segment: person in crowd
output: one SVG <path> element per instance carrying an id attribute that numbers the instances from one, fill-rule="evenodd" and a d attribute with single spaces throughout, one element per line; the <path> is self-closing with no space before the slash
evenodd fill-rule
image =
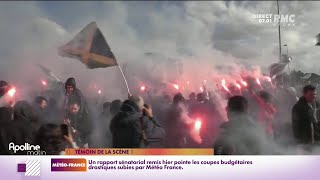
<path id="1" fill-rule="evenodd" d="M 100 114 L 101 120 L 104 120 L 106 117 L 108 119 L 110 115 L 110 109 L 111 103 L 109 102 L 105 102 L 104 104 L 103 102 L 102 109 L 102 113 Z"/>
<path id="2" fill-rule="evenodd" d="M 78 148 L 77 144 L 73 141 L 73 137 L 71 132 L 70 129 L 68 135 L 63 135 L 61 128 L 61 126 L 54 124 L 45 124 L 43 125 L 42 125 L 37 133 L 33 144 L 41 146 L 40 147 L 40 152 L 44 151 L 47 155 L 64 155 L 65 153 L 64 151 L 66 147 L 74 148 Z"/>
<path id="3" fill-rule="evenodd" d="M 13 109 L 10 107 L 0 107 L 0 155 L 9 155 L 13 153 L 8 150 L 9 141 L 14 138 L 8 137 L 9 133 L 13 134 L 18 133 L 17 128 L 14 128 L 14 126 L 12 126 L 13 122 Z M 25 139 L 21 138 L 22 141 Z M 19 139 L 18 142 L 21 142 Z M 10 130 L 14 130 L 12 131 L 10 132 Z M 12 132 L 15 131 L 15 133 Z M 16 139 L 18 139 L 17 137 Z M 9 132 L 8 131 L 9 129 Z"/>
<path id="4" fill-rule="evenodd" d="M 166 147 L 171 148 L 179 148 L 186 147 L 189 142 L 185 142 L 188 140 L 190 141 L 192 139 L 189 135 L 190 127 L 188 123 L 188 114 L 186 105 L 186 101 L 182 94 L 180 93 L 179 93 L 174 96 L 172 104 L 167 113 L 165 130 L 166 132 L 166 137 L 165 141 L 166 143 Z"/>
<path id="5" fill-rule="evenodd" d="M 251 117 L 257 117 L 258 115 L 259 109 L 259 105 L 257 101 L 256 100 L 258 96 L 258 92 L 261 88 L 257 83 L 255 78 L 251 77 L 247 77 L 246 79 L 247 83 L 247 90 L 245 91 L 243 91 L 243 96 L 248 100 L 246 101 L 251 102 L 248 105 L 248 110 Z"/>
<path id="6" fill-rule="evenodd" d="M 197 96 L 197 101 L 199 102 L 192 107 L 191 106 L 189 114 L 191 118 L 195 120 L 197 119 L 201 121 L 201 123 L 200 136 L 202 140 L 201 147 L 208 148 L 212 146 L 213 140 L 215 138 L 217 131 L 220 118 L 219 120 L 220 117 L 215 105 L 210 99 L 206 98 L 206 93 L 199 93 Z"/>
<path id="7" fill-rule="evenodd" d="M 214 153 L 217 155 L 255 155 L 271 153 L 271 149 L 268 153 L 268 146 L 270 146 L 268 139 L 262 128 L 256 124 L 253 120 L 250 119 L 248 109 L 248 101 L 244 97 L 240 96 L 232 96 L 228 101 L 226 109 L 229 121 L 221 125 L 222 131 L 218 138 L 214 144 Z"/>
<path id="8" fill-rule="evenodd" d="M 13 108 L 11 107 L 0 107 L 0 123 L 4 123 L 11 122 L 13 119 Z"/>
<path id="9" fill-rule="evenodd" d="M 57 104 L 57 102 L 54 98 L 50 98 L 48 104 L 47 111 L 48 113 L 47 118 L 49 119 L 49 123 L 56 124 L 62 124 L 64 122 L 63 119 L 63 114 L 61 114 L 61 112 Z"/>
<path id="10" fill-rule="evenodd" d="M 275 94 L 275 99 L 274 101 L 277 111 L 275 115 L 274 128 L 274 139 L 279 143 L 287 146 L 293 144 L 295 144 L 295 142 L 292 131 L 292 116 L 291 118 L 292 110 L 293 106 L 296 104 L 299 99 L 296 92 L 296 88 L 290 87 L 286 88 L 281 86 L 276 89 Z"/>
<path id="11" fill-rule="evenodd" d="M 12 155 L 16 154 L 21 155 L 26 155 L 26 151 L 19 151 L 15 153 L 11 150 L 10 152 L 8 148 L 11 142 L 17 145 L 23 145 L 26 143 L 32 143 L 39 126 L 37 118 L 32 108 L 32 106 L 25 101 L 18 101 L 15 105 L 13 109 L 10 107 L 2 107 L 0 111 L 0 154 L 5 155 Z"/>
<path id="12" fill-rule="evenodd" d="M 0 98 L 4 95 L 5 95 L 8 90 L 8 83 L 5 81 L 1 80 L 0 83 Z"/>
<path id="13" fill-rule="evenodd" d="M 96 146 L 99 147 L 111 147 L 112 145 L 111 138 L 112 140 L 112 135 L 110 131 L 110 124 L 111 120 L 120 110 L 121 104 L 121 100 L 115 100 L 110 103 L 111 102 L 105 102 L 103 105 L 103 112 L 101 113 L 99 118 L 100 122 L 97 126 L 96 128 L 97 132 L 96 137 L 97 135 L 96 142 Z"/>
<path id="14" fill-rule="evenodd" d="M 65 124 L 69 125 L 73 134 L 76 143 L 81 147 L 89 147 L 90 145 L 90 136 L 92 132 L 93 127 L 89 112 L 85 111 L 81 111 L 81 103 L 77 97 L 71 97 L 68 104 L 68 112 L 66 117 L 65 118 Z"/>
<path id="15" fill-rule="evenodd" d="M 192 108 L 198 103 L 195 92 L 191 92 L 193 93 L 190 93 L 188 103 L 189 108 L 191 109 Z"/>
<path id="16" fill-rule="evenodd" d="M 119 112 L 115 115 L 111 121 L 110 128 L 112 135 L 112 143 L 114 148 L 133 148 L 148 147 L 149 143 L 149 139 L 152 135 L 152 130 L 155 125 L 160 125 L 157 121 L 153 116 L 152 109 L 149 105 L 147 108 L 144 104 L 144 100 L 140 96 L 130 95 L 128 100 L 123 102 Z"/>
<path id="17" fill-rule="evenodd" d="M 34 107 L 37 114 L 39 118 L 42 123 L 46 123 L 49 122 L 48 111 L 47 106 L 48 108 L 48 101 L 45 97 L 41 96 L 37 96 L 34 101 Z"/>
<path id="18" fill-rule="evenodd" d="M 264 128 L 266 133 L 271 137 L 273 137 L 274 133 L 273 128 L 274 118 L 276 111 L 276 109 L 272 102 L 272 98 L 270 94 L 268 92 L 264 91 L 260 91 L 259 94 L 258 98 L 257 96 L 257 101 L 259 105 L 259 109 L 257 118 L 256 119 L 259 124 Z"/>
<path id="19" fill-rule="evenodd" d="M 0 107 L 12 107 L 14 105 L 15 101 L 15 100 L 14 96 L 7 96 L 8 93 L 12 87 L 5 81 L 0 81 Z"/>
<path id="20" fill-rule="evenodd" d="M 118 99 L 113 101 L 112 100 L 109 111 L 111 116 L 112 117 L 113 117 L 120 111 L 122 102 L 120 102 L 122 101 Z"/>
<path id="21" fill-rule="evenodd" d="M 31 132 L 32 134 L 32 138 L 33 138 L 36 132 L 37 132 L 41 125 L 41 123 L 37 114 L 32 106 L 26 101 L 18 101 L 15 105 L 13 109 L 13 120 L 21 124 L 25 124 Z"/>
<path id="22" fill-rule="evenodd" d="M 297 144 L 302 145 L 310 145 L 315 144 L 315 142 L 319 141 L 319 130 L 318 126 L 319 122 L 318 115 L 319 104 L 316 100 L 316 90 L 315 86 L 311 85 L 306 85 L 303 89 L 303 95 L 295 105 L 293 106 L 292 111 L 292 126 L 294 138 Z M 304 147 L 307 148 L 309 147 Z"/>
<path id="23" fill-rule="evenodd" d="M 80 111 L 82 114 L 82 111 L 87 111 L 88 113 L 87 105 L 84 97 L 81 91 L 77 88 L 75 79 L 73 77 L 69 77 L 71 78 L 68 78 L 65 84 L 65 91 L 66 89 L 65 98 L 65 109 L 68 109 L 68 103 L 70 99 L 71 95 L 73 98 L 77 98 L 77 100 L 80 104 L 81 108 Z"/>
<path id="24" fill-rule="evenodd" d="M 159 96 L 156 96 L 152 102 L 152 106 L 153 112 L 160 124 L 164 127 L 166 126 L 166 114 L 171 105 L 172 101 L 170 94 L 164 93 Z"/>

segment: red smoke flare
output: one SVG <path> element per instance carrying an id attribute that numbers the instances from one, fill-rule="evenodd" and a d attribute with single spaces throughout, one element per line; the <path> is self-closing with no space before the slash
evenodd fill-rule
<path id="1" fill-rule="evenodd" d="M 202 126 L 202 120 L 201 122 L 200 118 L 197 118 L 194 125 L 194 130 L 195 128 L 196 132 L 199 132 Z"/>
<path id="2" fill-rule="evenodd" d="M 145 86 L 141 86 L 140 89 L 141 91 L 145 91 L 146 87 Z"/>
<path id="3" fill-rule="evenodd" d="M 259 78 L 256 78 L 256 80 L 257 84 L 261 86 L 261 82 L 260 82 Z"/>
<path id="4" fill-rule="evenodd" d="M 241 84 L 246 87 L 247 87 L 247 82 L 246 82 L 241 79 Z"/>
<path id="5" fill-rule="evenodd" d="M 271 78 L 267 76 L 268 77 L 266 77 L 268 82 L 272 82 Z"/>
<path id="6" fill-rule="evenodd" d="M 230 93 L 230 92 L 226 85 L 226 80 L 224 79 L 222 79 L 221 82 L 222 87 L 228 92 Z"/>
<path id="7" fill-rule="evenodd" d="M 239 89 L 241 89 L 241 85 L 237 83 L 236 82 L 236 87 Z"/>
<path id="8" fill-rule="evenodd" d="M 16 90 L 17 89 L 13 88 L 8 91 L 8 95 L 12 97 L 15 95 L 16 91 Z"/>
<path id="9" fill-rule="evenodd" d="M 175 84 L 173 84 L 173 87 L 178 90 L 179 90 L 179 85 Z"/>
<path id="10" fill-rule="evenodd" d="M 43 80 L 41 82 L 43 86 L 46 86 L 47 84 L 47 82 Z"/>

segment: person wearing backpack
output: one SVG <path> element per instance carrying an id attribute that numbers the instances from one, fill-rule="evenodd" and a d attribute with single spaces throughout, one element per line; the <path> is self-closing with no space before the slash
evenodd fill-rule
<path id="1" fill-rule="evenodd" d="M 112 144 L 113 148 L 147 148 L 150 144 L 154 144 L 154 141 L 161 141 L 162 137 L 164 137 L 163 133 L 157 133 L 159 132 L 156 127 L 160 128 L 160 125 L 153 115 L 151 106 L 145 106 L 144 101 L 141 97 L 137 96 L 129 96 L 129 99 L 123 102 L 119 112 L 115 115 L 111 121 L 110 128 L 112 135 Z"/>

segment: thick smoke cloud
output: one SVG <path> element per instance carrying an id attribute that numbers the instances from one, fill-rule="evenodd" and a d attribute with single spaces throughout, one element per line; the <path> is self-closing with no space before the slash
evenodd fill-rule
<path id="1" fill-rule="evenodd" d="M 41 64 L 49 68 L 63 81 L 72 76 L 76 78 L 79 87 L 89 99 L 102 97 L 109 101 L 118 98 L 123 100 L 127 96 L 125 87 L 117 67 L 102 69 L 89 70 L 81 63 L 73 59 L 59 57 L 57 53 L 57 47 L 67 42 L 86 25 L 95 20 L 101 29 L 119 62 L 124 67 L 131 88 L 135 91 L 143 84 L 170 83 L 176 83 L 190 81 L 192 91 L 198 91 L 203 80 L 208 80 L 210 90 L 215 88 L 215 81 L 219 81 L 223 78 L 231 79 L 245 70 L 250 69 L 256 77 L 266 71 L 266 67 L 278 59 L 278 38 L 277 27 L 270 24 L 260 24 L 252 18 L 252 14 L 276 14 L 276 2 L 253 2 L 249 1 L 235 2 L 214 1 L 210 2 L 188 2 L 44 2 L 0 2 L 0 55 L 0 78 L 16 85 L 22 98 L 28 98 L 28 93 L 36 88 L 41 89 L 40 81 L 46 77 L 35 64 Z M 284 14 L 296 14 L 295 27 L 282 27 L 282 44 L 288 44 L 290 54 L 293 58 L 292 68 L 319 73 L 320 69 L 316 65 L 320 52 L 314 45 L 315 35 L 319 33 L 318 14 L 320 3 L 314 2 L 282 1 L 280 12 Z M 98 90 L 102 90 L 102 94 L 98 95 Z"/>
<path id="2" fill-rule="evenodd" d="M 252 17 L 252 13 L 276 13 L 276 2 L 219 2 L 182 2 L 178 3 L 144 2 L 82 2 L 78 3 L 64 2 L 50 2 L 43 4 L 36 2 L 21 3 L 17 2 L 1 2 L 0 21 L 2 25 L 0 32 L 1 45 L 0 50 L 2 56 L 0 71 L 1 78 L 20 84 L 38 83 L 38 79 L 42 74 L 33 64 L 40 63 L 52 69 L 63 80 L 70 76 L 74 76 L 80 80 L 79 86 L 84 88 L 91 84 L 98 84 L 105 95 L 126 97 L 122 95 L 125 91 L 120 75 L 116 68 L 89 70 L 83 65 L 75 60 L 58 57 L 56 48 L 69 40 L 87 24 L 92 21 L 96 21 L 105 35 L 121 65 L 127 62 L 129 75 L 134 74 L 137 80 L 148 73 L 152 74 L 152 78 L 159 79 L 163 81 L 173 81 L 179 79 L 174 71 L 179 71 L 178 75 L 187 76 L 196 69 L 198 74 L 194 81 L 199 81 L 212 72 L 216 65 L 229 64 L 260 65 L 264 71 L 271 61 L 276 61 L 278 57 L 277 26 L 257 23 Z M 283 43 L 288 44 L 290 53 L 294 59 L 293 66 L 304 70 L 319 71 L 313 65 L 319 52 L 314 45 L 314 38 L 317 29 L 316 16 L 319 3 L 315 2 L 280 2 L 281 12 L 296 15 L 296 27 L 283 27 L 282 35 Z M 171 70 L 167 68 L 177 60 L 181 70 Z M 146 51 L 158 54 L 162 57 L 153 58 L 145 55 Z M 119 92 L 112 89 L 124 89 Z M 27 69 L 31 73 L 26 73 Z"/>

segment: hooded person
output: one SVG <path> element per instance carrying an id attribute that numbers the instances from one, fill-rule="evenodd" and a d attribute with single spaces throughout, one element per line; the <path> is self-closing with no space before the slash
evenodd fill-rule
<path id="1" fill-rule="evenodd" d="M 65 91 L 66 89 L 64 105 L 65 109 L 68 109 L 68 103 L 70 99 L 71 96 L 73 96 L 73 98 L 77 98 L 77 100 L 80 104 L 81 107 L 80 112 L 84 111 L 88 111 L 86 102 L 84 97 L 81 91 L 77 88 L 75 79 L 73 77 L 69 77 L 71 78 L 68 78 L 65 84 Z"/>
<path id="2" fill-rule="evenodd" d="M 121 106 L 120 111 L 112 118 L 110 126 L 110 130 L 112 134 L 112 142 L 113 148 L 133 148 L 148 147 L 149 143 L 149 138 L 153 139 L 152 138 L 152 131 L 154 126 L 160 126 L 156 119 L 153 116 L 151 107 L 145 107 L 143 99 L 139 96 L 134 95 L 129 97 L 129 99 L 123 102 Z"/>

